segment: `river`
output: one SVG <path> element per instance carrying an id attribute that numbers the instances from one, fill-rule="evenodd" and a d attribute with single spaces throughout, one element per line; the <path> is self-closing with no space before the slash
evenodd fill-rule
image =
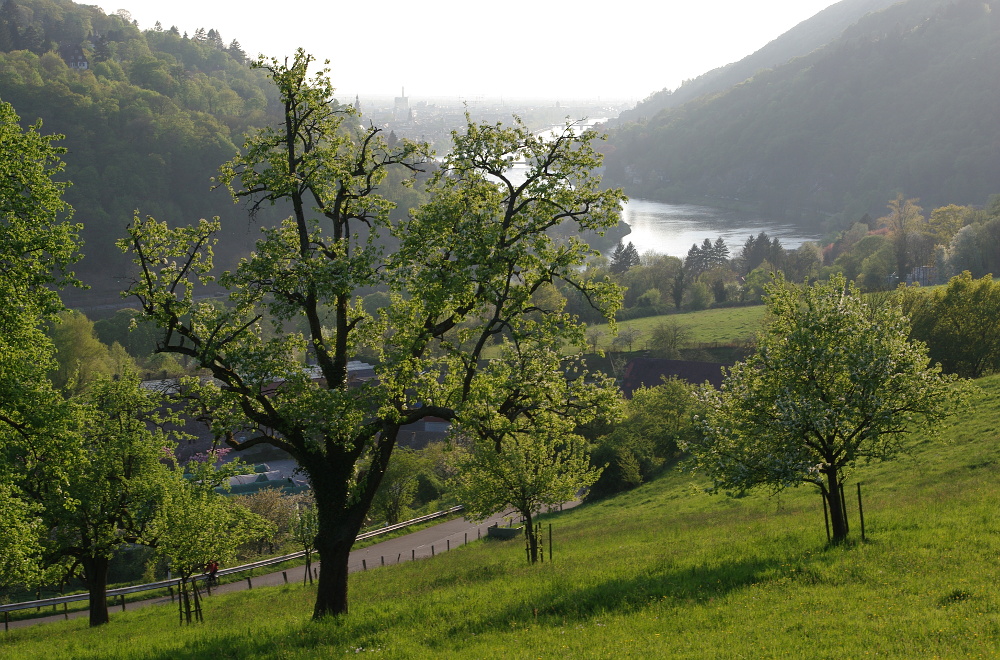
<path id="1" fill-rule="evenodd" d="M 820 241 L 824 236 L 795 225 L 764 220 L 754 215 L 695 205 L 677 205 L 642 199 L 630 199 L 622 208 L 622 219 L 630 228 L 630 232 L 622 241 L 633 243 L 640 254 L 651 252 L 684 258 L 693 244 L 701 245 L 706 237 L 714 242 L 721 235 L 733 255 L 737 254 L 751 234 L 756 236 L 763 230 L 771 238 L 778 237 L 784 249 L 794 249 L 807 241 Z M 543 138 L 561 131 L 562 126 L 552 126 L 535 133 Z M 581 121 L 581 128 L 589 128 L 605 122 L 606 117 Z M 525 171 L 525 165 L 518 163 L 513 169 L 519 173 Z"/>
<path id="2" fill-rule="evenodd" d="M 694 205 L 677 205 L 641 199 L 631 199 L 623 206 L 622 218 L 632 231 L 622 240 L 626 243 L 632 242 L 640 254 L 654 252 L 683 258 L 694 243 L 700 245 L 706 237 L 714 242 L 721 235 L 733 255 L 737 254 L 749 236 L 765 231 L 768 236 L 779 238 L 783 247 L 787 249 L 798 248 L 803 242 L 821 240 L 822 234 L 810 232 L 802 227 L 765 220 L 749 214 L 726 211 L 714 208 Z"/>

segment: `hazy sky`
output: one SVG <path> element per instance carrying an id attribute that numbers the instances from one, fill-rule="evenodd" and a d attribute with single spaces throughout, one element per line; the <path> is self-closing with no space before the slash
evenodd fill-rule
<path id="1" fill-rule="evenodd" d="M 331 79 L 344 96 L 394 96 L 404 87 L 409 97 L 512 98 L 639 100 L 662 88 L 676 88 L 682 81 L 744 57 L 831 4 L 835 0 L 666 0 L 568 1 L 538 0 L 505 4 L 496 0 L 396 0 L 340 2 L 313 0 L 115 0 L 121 4 L 112 5 L 100 4 L 107 13 L 126 8 L 142 29 L 152 28 L 158 19 L 166 30 L 173 24 L 191 36 L 198 27 L 218 30 L 227 44 L 236 38 L 250 56 L 261 54 L 283 58 L 300 46 L 319 58 L 331 60 Z"/>

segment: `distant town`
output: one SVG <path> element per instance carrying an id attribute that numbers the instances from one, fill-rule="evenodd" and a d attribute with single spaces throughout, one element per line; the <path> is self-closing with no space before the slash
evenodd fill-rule
<path id="1" fill-rule="evenodd" d="M 532 128 L 539 129 L 563 123 L 567 120 L 613 118 L 635 104 L 624 101 L 571 101 L 488 98 L 479 97 L 467 100 L 453 98 L 409 97 L 404 87 L 398 96 L 368 97 L 356 96 L 352 99 L 339 99 L 353 105 L 361 111 L 365 120 L 394 133 L 397 137 L 425 141 L 431 144 L 440 153 L 448 147 L 451 131 L 465 125 L 465 114 L 467 110 L 475 121 L 509 122 L 513 114 L 519 117 Z"/>

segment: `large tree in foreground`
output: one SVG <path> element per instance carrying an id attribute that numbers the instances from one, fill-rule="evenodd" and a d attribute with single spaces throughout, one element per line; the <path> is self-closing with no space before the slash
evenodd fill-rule
<path id="1" fill-rule="evenodd" d="M 62 198 L 69 183 L 56 180 L 65 167 L 59 157 L 65 150 L 52 144 L 64 136 L 40 134 L 41 122 L 22 130 L 17 114 L 9 104 L 0 102 L 0 299 L 3 303 L 0 307 L 0 451 L 11 448 L 14 453 L 0 464 L 0 478 L 8 468 L 24 467 L 17 459 L 21 451 L 37 456 L 44 455 L 44 449 L 35 443 L 57 443 L 54 427 L 65 408 L 47 378 L 47 372 L 54 364 L 52 343 L 45 334 L 43 324 L 54 319 L 63 307 L 57 288 L 78 284 L 70 269 L 80 256 L 77 251 L 79 226 L 70 222 L 73 210 Z"/>
<path id="2" fill-rule="evenodd" d="M 420 168 L 427 149 L 404 141 L 389 147 L 376 127 L 363 128 L 352 108 L 338 106 L 324 71 L 309 79 L 310 58 L 300 50 L 291 64 L 262 59 L 255 65 L 267 71 L 279 90 L 285 123 L 249 138 L 244 151 L 221 171 L 234 196 L 256 206 L 278 202 L 291 204 L 292 216 L 279 227 L 266 229 L 253 254 L 218 282 L 230 292 L 227 304 L 195 301 L 194 286 L 210 278 L 214 222 L 174 231 L 151 219 L 136 220 L 123 247 L 131 251 L 140 271 L 131 289 L 145 312 L 166 330 L 157 350 L 188 355 L 216 379 L 190 393 L 214 414 L 214 428 L 237 450 L 268 443 L 292 454 L 311 480 L 318 516 L 316 547 L 323 561 L 313 616 L 347 612 L 347 559 L 387 467 L 400 427 L 432 416 L 457 421 L 512 419 L 556 409 L 574 412 L 561 395 L 578 396 L 590 386 L 582 376 L 549 397 L 534 396 L 531 367 L 511 375 L 511 362 L 533 365 L 532 349 L 583 345 L 583 329 L 568 314 L 533 303 L 532 295 L 547 282 L 567 281 L 610 315 L 620 298 L 614 285 L 585 281 L 579 267 L 592 251 L 578 240 L 555 241 L 548 232 L 562 223 L 599 231 L 617 223 L 621 193 L 601 190 L 591 170 L 600 162 L 590 145 L 596 135 L 570 127 L 551 138 L 539 139 L 523 126 L 473 125 L 454 137 L 454 146 L 429 184 L 432 200 L 399 225 L 389 222 L 390 203 L 377 193 L 388 168 Z M 363 348 L 377 355 L 377 380 L 352 383 L 347 362 Z M 376 286 L 389 290 L 391 303 L 373 316 L 362 307 L 359 295 Z M 383 256 L 375 239 L 391 237 L 398 250 Z M 301 367 L 304 352 L 315 360 L 318 379 Z M 516 161 L 528 163 L 522 177 L 509 172 Z M 264 314 L 277 325 L 275 333 L 261 327 Z M 288 334 L 293 321 L 306 330 Z"/>
<path id="3" fill-rule="evenodd" d="M 78 283 L 69 269 L 78 258 L 78 225 L 69 222 L 73 210 L 62 198 L 68 183 L 57 180 L 64 167 L 60 157 L 65 150 L 52 144 L 63 136 L 41 134 L 41 122 L 22 129 L 19 118 L 10 104 L 0 102 L 0 301 L 0 428 L 0 564 L 0 584 L 38 580 L 39 536 L 44 530 L 30 490 L 41 470 L 47 473 L 46 487 L 58 489 L 69 477 L 65 462 L 58 459 L 72 443 L 73 409 L 50 384 L 46 373 L 54 365 L 52 344 L 44 332 L 44 322 L 52 321 L 63 308 L 57 288 Z"/>
<path id="4" fill-rule="evenodd" d="M 726 377 L 721 391 L 704 387 L 700 395 L 707 409 L 700 421 L 702 437 L 687 444 L 695 466 L 713 478 L 715 488 L 740 493 L 762 485 L 776 490 L 803 483 L 816 484 L 827 500 L 831 516 L 834 543 L 845 539 L 848 531 L 842 491 L 848 471 L 860 462 L 890 460 L 905 448 L 908 437 L 930 431 L 961 404 L 965 387 L 930 364 L 925 345 L 908 341 L 909 322 L 893 300 L 877 306 L 867 305 L 855 287 L 838 276 L 803 290 L 780 281 L 767 288 L 770 322 L 758 337 L 758 351 L 745 362 L 736 364 Z"/>

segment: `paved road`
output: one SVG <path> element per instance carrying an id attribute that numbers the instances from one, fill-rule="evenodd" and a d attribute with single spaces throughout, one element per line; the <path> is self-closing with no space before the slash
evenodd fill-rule
<path id="1" fill-rule="evenodd" d="M 430 557 L 458 547 L 466 542 L 473 542 L 486 535 L 488 527 L 496 523 L 505 527 L 512 514 L 499 514 L 479 524 L 474 524 L 462 518 L 455 519 L 409 534 L 391 539 L 351 552 L 348 571 L 372 570 L 380 567 Z M 267 586 L 277 586 L 289 582 L 302 582 L 306 576 L 304 565 L 277 572 L 252 576 L 249 583 L 244 579 L 213 588 L 212 593 L 226 593 Z M 9 622 L 11 629 L 42 623 L 89 616 L 87 609 L 64 615 L 60 613 L 50 616 Z M 173 602 L 169 596 L 161 598 L 126 603 L 126 609 Z M 117 600 L 108 604 L 112 619 L 120 607 Z M 578 501 L 564 504 L 563 510 L 576 506 Z M 314 569 L 319 570 L 320 562 L 313 562 Z"/>

